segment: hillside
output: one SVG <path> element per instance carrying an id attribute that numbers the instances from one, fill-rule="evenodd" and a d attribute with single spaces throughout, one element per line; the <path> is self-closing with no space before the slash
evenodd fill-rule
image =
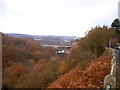
<path id="1" fill-rule="evenodd" d="M 3 50 L 2 54 L 3 68 L 3 83 L 2 87 L 5 88 L 47 88 L 45 87 L 54 88 L 94 88 L 99 88 L 103 87 L 103 80 L 105 76 L 109 73 L 110 69 L 110 64 L 111 54 L 107 52 L 105 54 L 106 48 L 109 44 L 109 40 L 110 40 L 115 37 L 115 31 L 114 31 L 110 28 L 103 26 L 105 27 L 96 27 L 91 30 L 87 33 L 86 32 L 86 36 L 76 41 L 76 43 L 71 49 L 69 54 L 59 55 L 55 53 L 55 48 L 49 47 L 45 47 L 43 48 L 40 44 L 41 42 L 37 40 L 30 38 L 19 38 L 8 36 L 4 34 L 3 33 L 2 42 L 2 46 Z M 60 36 L 59 38 L 53 37 L 47 37 L 49 38 L 44 38 L 44 41 L 49 43 L 49 41 L 54 41 L 58 40 L 58 42 L 61 42 Z"/>
<path id="2" fill-rule="evenodd" d="M 26 39 L 17 38 L 8 36 L 3 34 L 2 37 L 2 50 L 3 48 L 2 55 L 2 76 L 3 74 L 2 81 L 2 87 L 5 88 L 36 88 L 47 87 L 49 82 L 53 82 L 56 78 L 57 75 L 59 75 L 58 67 L 61 60 L 61 58 L 65 58 L 62 56 L 62 57 L 57 55 L 55 52 L 55 49 L 50 47 L 42 48 L 39 43 L 39 42 L 34 40 L 30 38 Z M 49 76 L 50 75 L 52 76 Z"/>
<path id="3" fill-rule="evenodd" d="M 62 76 L 56 81 L 49 86 L 48 88 L 102 88 L 103 86 L 103 82 L 104 78 L 108 73 L 109 75 L 110 69 L 110 65 L 111 55 L 107 53 L 105 53 L 105 54 L 101 56 L 96 60 L 89 63 L 89 67 L 88 67 L 83 71 L 81 70 L 77 67 L 76 67 L 69 72 Z"/>

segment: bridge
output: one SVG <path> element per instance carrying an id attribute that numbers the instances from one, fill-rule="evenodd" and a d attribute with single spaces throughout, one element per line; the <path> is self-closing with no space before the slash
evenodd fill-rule
<path id="1" fill-rule="evenodd" d="M 59 45 L 40 45 L 43 47 L 51 47 L 60 48 L 58 47 L 65 48 L 71 48 L 71 46 L 65 45 L 67 46 Z"/>
<path id="2" fill-rule="evenodd" d="M 40 45 L 43 47 L 51 47 L 55 48 L 57 54 L 69 53 L 70 49 L 72 46 L 64 45 L 42 45 L 44 44 Z"/>

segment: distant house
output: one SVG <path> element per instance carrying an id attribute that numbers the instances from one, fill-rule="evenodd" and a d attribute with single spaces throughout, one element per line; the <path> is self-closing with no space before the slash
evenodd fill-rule
<path id="1" fill-rule="evenodd" d="M 62 54 L 65 53 L 65 50 L 56 50 L 57 55 L 58 54 Z"/>

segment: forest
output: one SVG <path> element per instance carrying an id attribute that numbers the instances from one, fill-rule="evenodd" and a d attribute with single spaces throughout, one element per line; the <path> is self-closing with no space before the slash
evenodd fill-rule
<path id="1" fill-rule="evenodd" d="M 16 87 L 17 88 L 24 87 L 28 88 L 27 87 L 31 88 L 36 87 L 44 87 L 48 86 L 49 83 L 56 79 L 56 78 L 59 74 L 59 71 L 58 66 L 61 61 L 64 57 L 63 55 L 62 58 L 55 53 L 54 48 L 49 47 L 43 48 L 40 45 L 40 43 L 31 39 L 25 39 L 15 38 L 8 36 L 7 36 L 3 34 L 2 39 L 3 42 L 2 43 L 3 52 L 2 56 L 3 62 L 2 66 L 3 72 L 3 88 L 12 88 Z"/>
<path id="2" fill-rule="evenodd" d="M 77 44 L 72 47 L 69 54 L 65 54 L 59 55 L 55 53 L 55 48 L 47 47 L 44 48 L 40 46 L 40 42 L 33 40 L 35 39 L 28 38 L 24 39 L 18 38 L 13 37 L 2 34 L 2 55 L 3 83 L 2 87 L 5 88 L 46 88 L 50 86 L 50 88 L 54 88 L 55 85 L 55 83 L 54 82 L 58 80 L 62 77 L 67 74 L 69 75 L 82 73 L 81 75 L 84 75 L 91 73 L 91 77 L 87 76 L 87 79 L 84 79 L 84 81 L 91 78 L 96 79 L 92 73 L 94 73 L 95 69 L 92 69 L 97 67 L 98 71 L 99 70 L 103 72 L 98 72 L 95 74 L 101 75 L 102 79 L 101 78 L 99 82 L 101 82 L 105 75 L 107 75 L 109 71 L 110 67 L 109 68 L 109 60 L 106 60 L 106 57 L 112 58 L 111 57 L 108 51 L 106 51 L 106 47 L 109 47 L 109 41 L 111 41 L 111 47 L 114 47 L 117 40 L 115 30 L 112 29 L 106 26 L 101 27 L 97 26 L 96 27 L 87 32 L 86 33 L 85 37 L 82 38 L 77 41 Z M 77 87 L 78 88 L 76 84 L 78 80 L 82 79 L 82 76 L 76 81 L 72 82 L 71 81 L 64 83 L 65 88 L 69 88 L 67 87 L 73 88 Z M 97 85 L 97 87 L 103 87 L 102 83 Z M 100 60 L 99 67 L 98 67 L 97 63 L 98 65 L 99 60 Z M 101 66 L 103 63 L 104 68 Z M 94 87 L 95 81 L 92 86 Z M 84 85 L 79 88 L 85 87 Z M 104 60 L 100 59 L 103 58 L 104 58 Z M 59 88 L 60 87 L 55 87 L 55 88 Z M 108 62 L 104 62 L 107 61 L 108 61 Z M 72 76 L 71 79 L 72 81 Z M 66 79 L 68 78 L 63 78 Z"/>

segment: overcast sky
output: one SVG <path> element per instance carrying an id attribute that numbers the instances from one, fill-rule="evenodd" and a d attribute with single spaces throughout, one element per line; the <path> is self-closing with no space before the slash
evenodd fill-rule
<path id="1" fill-rule="evenodd" d="M 114 19 L 118 17 L 117 12 L 118 14 L 118 1 L 120 0 L 0 0 L 0 32 L 7 33 L 16 33 L 31 34 L 36 35 L 34 34 L 41 35 L 61 35 L 68 36 L 72 35 L 73 36 L 77 36 L 81 37 L 84 36 L 85 32 L 90 30 L 92 26 L 93 27 L 95 27 L 97 25 L 101 25 L 99 26 L 106 25 L 110 26 Z"/>

